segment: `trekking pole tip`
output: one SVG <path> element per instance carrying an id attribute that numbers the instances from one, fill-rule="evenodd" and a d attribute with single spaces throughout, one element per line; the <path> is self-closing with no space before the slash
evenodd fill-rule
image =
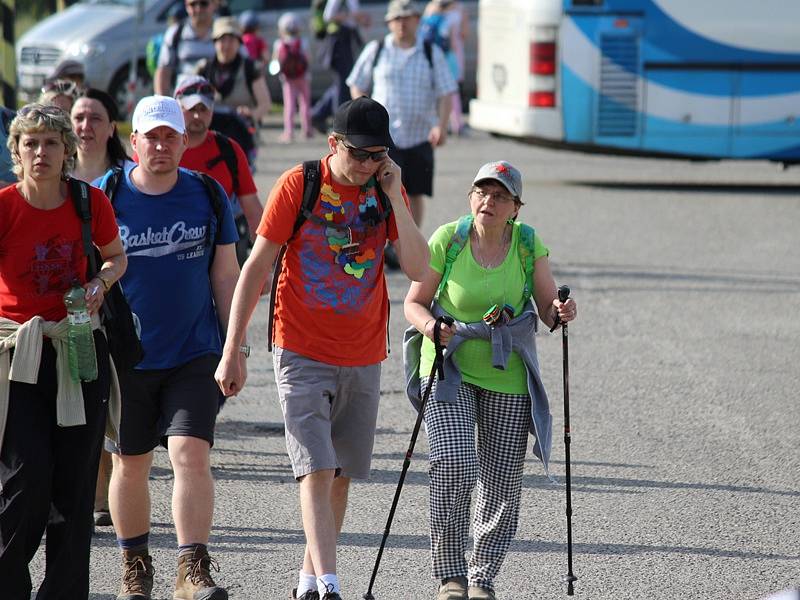
<path id="1" fill-rule="evenodd" d="M 574 596 L 574 582 L 576 582 L 578 578 L 570 572 L 569 574 L 565 575 L 562 579 L 567 585 L 567 596 Z"/>
<path id="2" fill-rule="evenodd" d="M 363 600 L 375 600 L 373 595 L 369 592 L 368 592 L 363 595 Z"/>

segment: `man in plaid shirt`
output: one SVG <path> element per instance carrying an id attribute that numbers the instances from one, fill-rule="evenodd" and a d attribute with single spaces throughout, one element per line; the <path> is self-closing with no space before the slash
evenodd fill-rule
<path id="1" fill-rule="evenodd" d="M 434 159 L 433 147 L 445 144 L 451 107 L 451 94 L 458 89 L 442 50 L 434 44 L 426 44 L 416 36 L 421 12 L 412 0 L 391 0 L 385 17 L 390 33 L 382 40 L 375 40 L 366 45 L 347 80 L 353 99 L 365 95 L 371 90 L 371 97 L 387 109 L 390 117 L 390 131 L 396 147 L 389 151 L 391 157 L 401 167 L 403 184 L 408 195 L 414 219 L 418 226 L 422 221 L 424 196 L 432 196 Z"/>

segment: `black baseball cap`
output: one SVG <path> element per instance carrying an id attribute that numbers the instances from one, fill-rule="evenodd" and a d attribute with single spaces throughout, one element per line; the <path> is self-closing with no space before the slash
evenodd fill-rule
<path id="1" fill-rule="evenodd" d="M 384 146 L 390 148 L 394 147 L 389 130 L 389 115 L 385 108 L 379 103 L 366 96 L 363 96 L 343 103 L 334 114 L 333 125 L 333 131 L 346 137 L 348 141 L 356 147 Z"/>

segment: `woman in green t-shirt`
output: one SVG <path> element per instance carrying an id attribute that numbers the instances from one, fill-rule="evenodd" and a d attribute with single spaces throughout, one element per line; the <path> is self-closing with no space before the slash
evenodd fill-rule
<path id="1" fill-rule="evenodd" d="M 551 421 L 547 401 L 539 375 L 534 342 L 535 320 L 529 300 L 534 301 L 539 318 L 547 325 L 574 320 L 577 306 L 572 299 L 560 303 L 548 260 L 548 250 L 531 228 L 516 222 L 521 203 L 521 173 L 506 161 L 488 163 L 479 169 L 468 196 L 471 216 L 440 227 L 430 239 L 431 267 L 424 281 L 412 283 L 404 304 L 406 318 L 423 336 L 419 373 L 428 376 L 434 359 L 433 332 L 437 322 L 432 311 L 451 315 L 456 321 L 455 326 L 440 325 L 443 346 L 451 342 L 449 365 L 461 379 L 455 391 L 445 393 L 444 381 L 426 404 L 424 417 L 430 448 L 430 525 L 433 577 L 441 582 L 436 600 L 494 599 L 494 581 L 517 529 L 523 468 L 528 432 L 535 433 L 535 452 L 547 467 L 551 436 Z M 470 497 L 478 482 L 478 493 L 473 524 L 475 545 L 468 565 L 464 556 L 469 528 Z M 479 438 L 475 444 L 475 425 Z"/>

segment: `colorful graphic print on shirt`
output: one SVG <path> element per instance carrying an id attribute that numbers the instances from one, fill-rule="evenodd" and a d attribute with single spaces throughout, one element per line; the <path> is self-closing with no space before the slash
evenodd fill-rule
<path id="1" fill-rule="evenodd" d="M 82 248 L 79 241 L 64 239 L 61 235 L 33 245 L 34 255 L 31 259 L 30 268 L 30 275 L 33 280 L 36 294 L 42 296 L 54 293 L 62 295 L 74 280 L 81 280 L 76 268 L 82 253 Z"/>
<path id="2" fill-rule="evenodd" d="M 321 187 L 320 202 L 324 217 L 332 225 L 324 230 L 330 248 L 333 252 L 335 262 L 343 268 L 344 272 L 358 279 L 362 278 L 366 270 L 374 267 L 379 241 L 377 235 L 377 227 L 381 212 L 377 197 L 375 179 L 371 178 L 360 190 L 357 202 L 358 211 L 350 225 L 346 226 L 346 213 L 339 194 L 333 191 L 332 187 L 326 183 Z"/>
<path id="3" fill-rule="evenodd" d="M 375 286 L 381 270 L 377 268 L 382 262 L 387 233 L 385 220 L 380 220 L 381 210 L 375 189 L 375 184 L 372 180 L 359 190 L 358 196 L 351 200 L 345 199 L 327 183 L 322 185 L 316 213 L 332 225 L 327 226 L 308 220 L 299 253 L 303 269 L 302 276 L 304 289 L 307 295 L 305 301 L 308 306 L 324 306 L 342 314 L 351 314 L 363 309 Z"/>

